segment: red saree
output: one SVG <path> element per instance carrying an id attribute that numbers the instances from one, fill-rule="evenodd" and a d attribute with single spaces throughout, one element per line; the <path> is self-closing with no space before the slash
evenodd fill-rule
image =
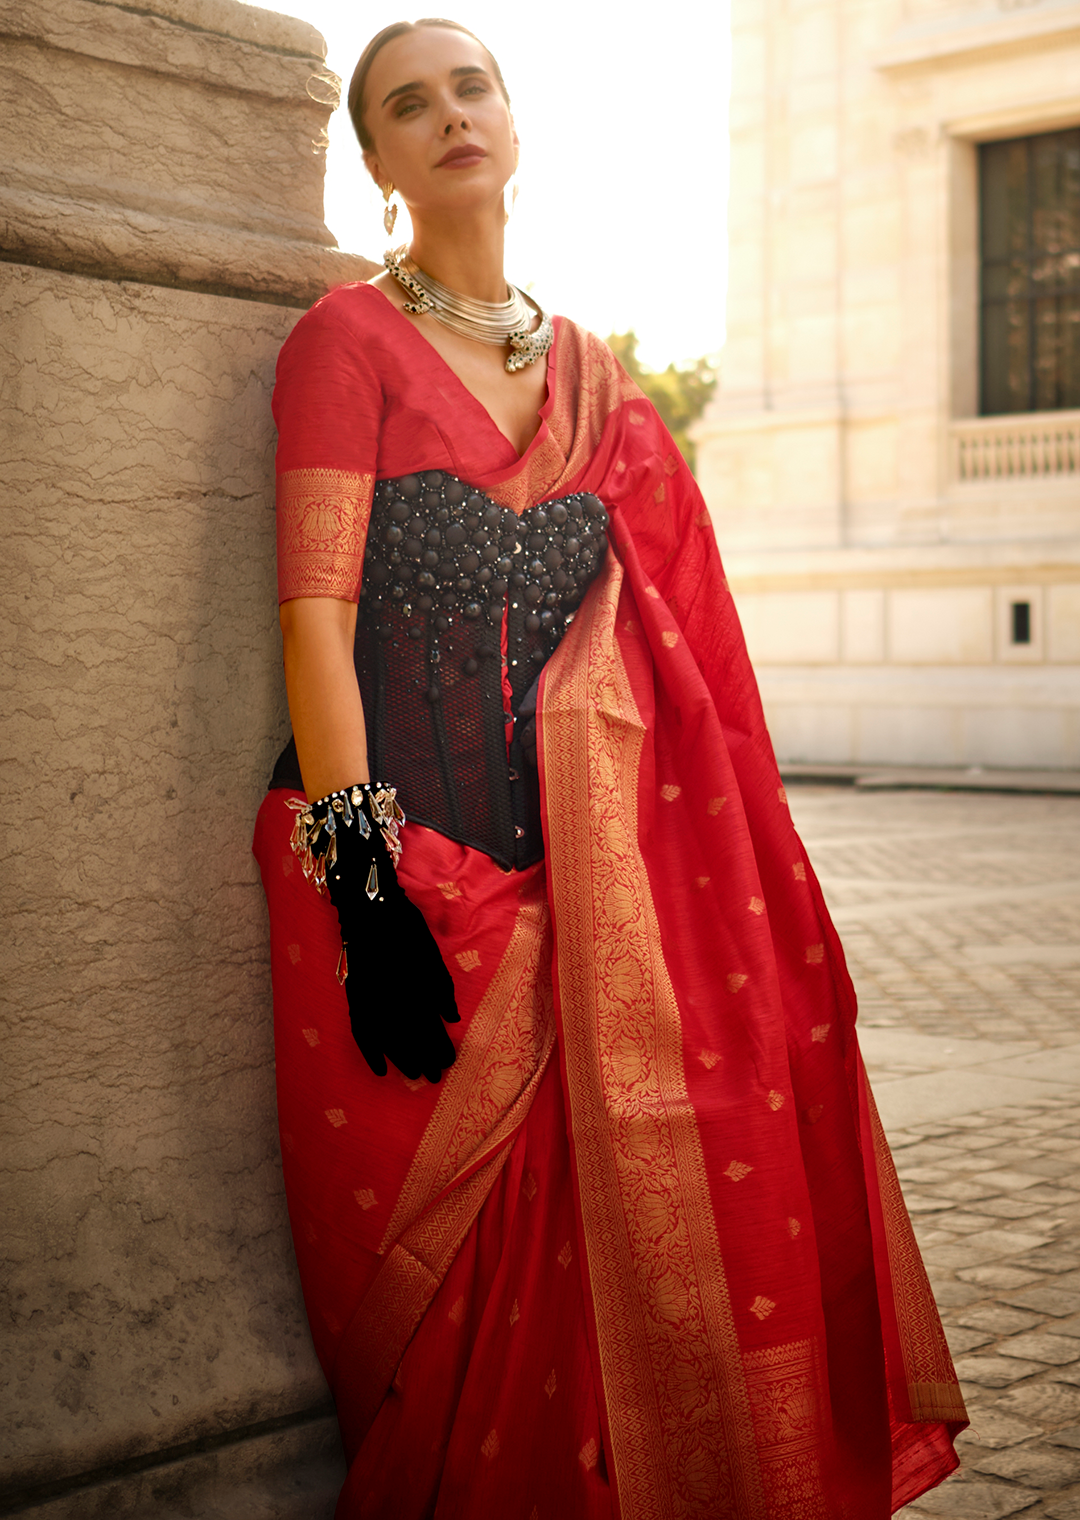
<path id="1" fill-rule="evenodd" d="M 255 838 L 271 914 L 280 1118 L 291 1220 L 314 1339 L 336 1398 L 350 1468 L 338 1515 L 453 1520 L 660 1520 L 880 1520 L 949 1473 L 965 1411 L 857 1050 L 854 993 L 816 881 L 792 825 L 703 500 L 654 412 L 598 340 L 560 321 L 540 432 L 521 460 L 420 334 L 371 287 L 344 287 L 312 310 L 283 351 L 277 394 L 283 594 L 356 595 L 373 480 L 421 469 L 448 469 L 514 511 L 574 490 L 594 491 L 611 511 L 611 553 L 542 678 L 539 721 L 546 862 L 516 873 L 427 829 L 406 826 L 402 881 L 427 918 L 454 975 L 462 1022 L 451 1031 L 460 1055 L 439 1086 L 372 1077 L 351 1043 L 336 967 L 337 919 L 293 866 L 283 794 L 268 795 Z"/>

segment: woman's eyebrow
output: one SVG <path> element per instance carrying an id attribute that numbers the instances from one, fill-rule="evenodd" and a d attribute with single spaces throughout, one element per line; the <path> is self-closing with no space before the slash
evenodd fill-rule
<path id="1" fill-rule="evenodd" d="M 422 88 L 422 81 L 412 81 L 401 85 L 389 92 L 382 102 L 382 107 L 395 97 Z M 457 78 L 472 75 L 487 77 L 487 72 L 480 65 L 468 65 L 454 68 L 450 72 L 452 78 Z"/>
<path id="2" fill-rule="evenodd" d="M 421 89 L 421 81 L 412 81 L 401 85 L 390 91 L 381 104 L 384 106 L 392 99 L 402 94 L 412 91 Z"/>

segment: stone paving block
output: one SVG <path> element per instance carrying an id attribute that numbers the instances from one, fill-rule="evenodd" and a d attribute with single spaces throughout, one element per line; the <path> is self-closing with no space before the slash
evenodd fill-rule
<path id="1" fill-rule="evenodd" d="M 1042 1512 L 1049 1520 L 1080 1520 L 1080 1492 L 1074 1491 L 1070 1494 L 1055 1498 Z"/>
<path id="2" fill-rule="evenodd" d="M 969 1236 L 976 1232 L 982 1232 L 1001 1228 L 999 1220 L 989 1215 L 964 1211 L 954 1211 L 937 1221 L 939 1227 L 960 1234 Z"/>
<path id="3" fill-rule="evenodd" d="M 999 1345 L 997 1354 L 1035 1360 L 1049 1365 L 1066 1366 L 1080 1360 L 1080 1343 L 1073 1338 L 1044 1333 L 1023 1333 L 1015 1336 Z"/>
<path id="4" fill-rule="evenodd" d="M 1004 1448 L 1042 1433 L 1037 1427 L 1026 1421 L 1007 1415 L 996 1409 L 982 1407 L 969 1411 L 972 1425 L 958 1437 L 958 1444 L 980 1446 L 986 1448 Z"/>
<path id="5" fill-rule="evenodd" d="M 1080 1302 L 1080 1270 L 1075 1270 L 1066 1276 L 1059 1277 L 1054 1286 L 1075 1289 L 1078 1297 L 1078 1302 Z"/>
<path id="6" fill-rule="evenodd" d="M 980 1200 L 980 1207 L 984 1212 L 1001 1218 L 1022 1219 L 1045 1213 L 1046 1209 L 1045 1202 L 1033 1199 L 1034 1189 L 1019 1196 L 1002 1195 Z M 936 1193 L 942 1191 L 935 1188 Z"/>
<path id="7" fill-rule="evenodd" d="M 996 1265 L 994 1266 L 979 1266 L 961 1270 L 958 1275 L 964 1280 L 991 1288 L 1003 1290 L 1017 1289 L 1039 1281 L 1039 1274 L 1010 1265 Z M 1006 1301 L 1014 1304 L 1014 1299 L 1010 1297 Z"/>
<path id="8" fill-rule="evenodd" d="M 932 1165 L 943 1157 L 951 1157 L 953 1153 L 950 1148 L 928 1141 L 924 1141 L 917 1146 L 905 1151 L 904 1156 L 905 1165 Z"/>
<path id="9" fill-rule="evenodd" d="M 989 1344 L 995 1339 L 994 1335 L 978 1329 L 945 1325 L 945 1332 L 950 1352 L 954 1358 L 964 1353 Z M 1080 1356 L 1080 1345 L 1076 1353 Z"/>
<path id="10" fill-rule="evenodd" d="M 940 1157 L 935 1164 L 953 1175 L 957 1173 L 971 1173 L 985 1158 L 988 1169 L 1012 1164 L 1012 1158 L 1002 1158 L 995 1152 L 985 1154 L 977 1159 L 967 1150 L 951 1150 L 948 1155 Z"/>
<path id="11" fill-rule="evenodd" d="M 1080 1425 L 1076 1425 L 1047 1436 L 1047 1440 L 1053 1445 L 1064 1446 L 1080 1450 Z"/>
<path id="12" fill-rule="evenodd" d="M 1057 1381 L 1043 1381 L 1010 1390 L 995 1401 L 995 1406 L 1004 1412 L 1034 1421 L 1045 1428 L 1062 1427 L 1075 1423 L 1080 1417 L 1080 1390 Z"/>
<path id="13" fill-rule="evenodd" d="M 952 1520 L 1003 1520 L 1032 1506 L 1041 1496 L 1037 1490 L 1003 1484 L 994 1484 L 973 1480 L 958 1480 L 954 1478 L 919 1498 L 914 1505 L 916 1514 L 948 1517 Z"/>
<path id="14" fill-rule="evenodd" d="M 1000 1256 L 1013 1256 L 1034 1251 L 1038 1247 L 1049 1243 L 1048 1237 L 1006 1228 L 996 1228 L 970 1236 L 965 1243 L 969 1246 L 984 1248 Z"/>
<path id="15" fill-rule="evenodd" d="M 1061 1286 L 1060 1283 L 1027 1288 L 1023 1291 L 1014 1293 L 1006 1291 L 998 1295 L 1004 1302 L 1022 1309 L 1029 1309 L 1042 1314 L 1063 1318 L 1075 1314 L 1080 1306 L 1080 1294 L 1069 1288 Z M 1005 1284 L 1006 1290 L 1011 1285 Z"/>
<path id="16" fill-rule="evenodd" d="M 1055 1242 L 1047 1250 L 1036 1250 L 1016 1258 L 1016 1265 L 1054 1274 L 1068 1272 L 1074 1267 L 1077 1257 L 1075 1253 L 1065 1254 Z"/>
<path id="17" fill-rule="evenodd" d="M 904 1199 L 909 1215 L 931 1215 L 953 1209 L 953 1204 L 947 1199 L 911 1193 L 906 1193 Z"/>
<path id="18" fill-rule="evenodd" d="M 1041 1179 L 1032 1172 L 1003 1169 L 1001 1170 L 990 1170 L 980 1173 L 979 1181 L 984 1185 L 994 1187 L 999 1191 L 1011 1192 L 1024 1190 L 1037 1185 Z"/>
<path id="19" fill-rule="evenodd" d="M 1046 1489 L 1056 1489 L 1075 1482 L 1080 1475 L 1080 1454 L 1033 1445 L 1018 1445 L 976 1459 L 970 1464 L 975 1470 Z"/>
<path id="20" fill-rule="evenodd" d="M 982 1290 L 976 1285 L 958 1281 L 937 1279 L 934 1274 L 930 1273 L 934 1294 L 939 1308 L 952 1309 L 969 1306 L 976 1303 L 984 1297 Z"/>
<path id="21" fill-rule="evenodd" d="M 973 1247 L 966 1242 L 930 1244 L 921 1239 L 919 1242 L 925 1263 L 954 1270 L 970 1270 L 994 1260 L 1000 1253 L 984 1247 Z"/>
<path id="22" fill-rule="evenodd" d="M 980 1159 L 985 1161 L 988 1167 L 1002 1170 L 1037 1171 L 1044 1164 L 1046 1159 L 1042 1152 L 1031 1145 L 1014 1141 L 984 1152 Z M 940 1164 L 947 1165 L 946 1159 L 942 1158 Z M 970 1154 L 961 1152 L 968 1156 L 969 1166 L 971 1161 Z"/>
<path id="23" fill-rule="evenodd" d="M 958 1203 L 977 1203 L 981 1204 L 1002 1198 L 1001 1189 L 985 1182 L 979 1177 L 949 1178 L 933 1181 L 924 1185 L 928 1194 Z M 1026 1197 L 1017 1198 L 1010 1195 L 1002 1201 L 1027 1205 Z M 1030 1205 L 1033 1212 L 1046 1206 L 1037 1200 Z"/>
<path id="24" fill-rule="evenodd" d="M 1014 1309 L 998 1303 L 984 1303 L 952 1313 L 952 1319 L 957 1325 L 988 1332 L 997 1336 L 1012 1335 L 1028 1329 L 1039 1322 L 1039 1315 Z M 1062 1328 L 1055 1323 L 1055 1333 Z"/>
<path id="25" fill-rule="evenodd" d="M 995 1388 L 1004 1388 L 1033 1374 L 1046 1370 L 1041 1362 L 988 1354 L 963 1356 L 954 1359 L 955 1370 L 960 1377 L 984 1387 Z"/>
<path id="26" fill-rule="evenodd" d="M 940 1223 L 932 1218 L 912 1220 L 913 1229 L 916 1239 L 924 1255 L 930 1248 L 960 1245 L 964 1243 L 962 1236 L 941 1227 Z"/>
<path id="27" fill-rule="evenodd" d="M 1080 1161 L 1072 1155 L 1059 1154 L 1052 1156 L 1041 1156 L 1036 1159 L 1024 1162 L 1025 1169 L 1042 1177 L 1075 1179 L 1080 1168 Z"/>
<path id="28" fill-rule="evenodd" d="M 1075 1385 L 1080 1385 L 1080 1361 L 1068 1365 L 1055 1367 L 1053 1373 L 1055 1380 Z"/>
<path id="29" fill-rule="evenodd" d="M 897 1167 L 897 1174 L 901 1182 L 921 1185 L 940 1184 L 936 1189 L 945 1196 L 952 1196 L 943 1192 L 945 1186 L 972 1186 L 983 1187 L 982 1183 L 964 1183 L 955 1179 L 952 1172 L 942 1167 L 932 1164 L 907 1165 L 906 1158 L 904 1164 Z M 989 1187 L 979 1194 L 961 1194 L 960 1197 L 992 1196 L 1001 1190 Z"/>

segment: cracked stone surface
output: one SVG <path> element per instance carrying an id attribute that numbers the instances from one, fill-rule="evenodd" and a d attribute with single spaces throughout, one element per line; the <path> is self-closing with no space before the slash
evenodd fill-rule
<path id="1" fill-rule="evenodd" d="M 277 1147 L 265 911 L 249 844 L 254 815 L 286 726 L 274 580 L 272 379 L 277 352 L 301 311 L 333 283 L 370 274 L 370 262 L 331 247 L 322 212 L 324 130 L 337 94 L 320 35 L 310 24 L 232 0 L 4 0 L 0 87 L 14 106 L 0 117 L 0 498 L 4 507 L 2 783 L 9 822 L 0 979 L 7 1035 L 0 1075 L 0 1281 L 5 1353 L 0 1360 L 0 1508 L 57 1520 L 191 1516 L 309 1520 L 331 1513 L 342 1474 L 340 1444 L 306 1326 L 288 1232 Z"/>
<path id="2" fill-rule="evenodd" d="M 299 314 L 288 308 L 0 264 L 0 421 L 5 507 L 5 751 L 2 767 L 10 856 L 1 978 L 7 1018 L 0 1173 L 5 1353 L 0 1371 L 4 1434 L 0 1481 L 17 1489 L 304 1410 L 325 1400 L 325 1386 L 310 1345 L 289 1240 L 276 1141 L 266 912 L 250 848 L 252 821 L 285 726 L 274 582 L 271 387 L 276 352 Z"/>
<path id="3" fill-rule="evenodd" d="M 965 1520 L 1080 1520 L 1080 868 L 1080 798 L 911 791 L 868 795 L 844 788 L 788 786 L 793 812 L 838 923 L 860 999 L 860 1039 L 961 1378 L 972 1424 L 957 1442 L 963 1465 L 957 1474 L 901 1511 L 902 1520 L 939 1516 Z M 920 916 L 919 898 L 934 898 L 933 912 Z"/>

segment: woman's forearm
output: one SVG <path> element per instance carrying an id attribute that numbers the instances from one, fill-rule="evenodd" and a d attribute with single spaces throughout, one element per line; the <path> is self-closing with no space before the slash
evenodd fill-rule
<path id="1" fill-rule="evenodd" d="M 369 780 L 364 714 L 352 659 L 357 609 L 353 603 L 331 598 L 298 598 L 282 603 L 280 610 L 287 696 L 300 767 L 309 801 L 359 781 Z"/>

